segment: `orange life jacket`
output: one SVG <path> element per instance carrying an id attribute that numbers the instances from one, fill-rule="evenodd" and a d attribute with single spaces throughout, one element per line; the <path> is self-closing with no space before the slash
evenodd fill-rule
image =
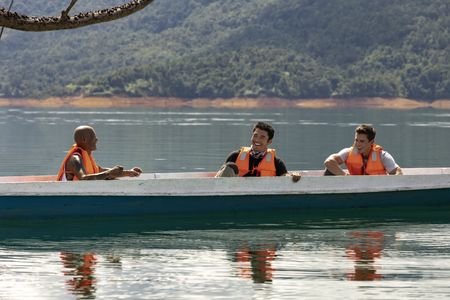
<path id="1" fill-rule="evenodd" d="M 77 153 L 81 156 L 83 169 L 84 169 L 85 174 L 92 174 L 97 173 L 99 172 L 99 168 L 96 163 L 92 155 L 89 155 L 88 152 L 74 144 L 70 150 L 68 152 L 61 165 L 57 176 L 57 180 L 60 181 L 65 181 L 67 180 L 65 174 L 66 173 L 65 166 L 67 161 L 73 154 Z M 73 181 L 78 180 L 78 179 L 74 174 Z"/>
<path id="2" fill-rule="evenodd" d="M 350 174 L 351 175 L 386 175 L 387 173 L 385 168 L 381 160 L 381 152 L 383 149 L 380 145 L 373 144 L 369 153 L 367 162 L 365 166 L 364 165 L 363 155 L 357 152 L 356 148 L 352 147 L 352 151 L 350 152 L 348 157 L 345 163 Z"/>
<path id="3" fill-rule="evenodd" d="M 257 176 L 276 176 L 275 157 L 276 153 L 275 149 L 268 149 L 265 155 L 259 164 L 253 169 L 249 171 L 249 167 L 250 153 L 251 147 L 242 147 L 236 161 L 236 165 L 238 166 L 239 172 L 239 176 L 243 176 L 251 171 L 256 171 Z"/>

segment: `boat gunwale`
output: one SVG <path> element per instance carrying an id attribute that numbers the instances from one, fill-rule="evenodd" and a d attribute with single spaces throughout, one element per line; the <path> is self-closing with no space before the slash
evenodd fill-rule
<path id="1" fill-rule="evenodd" d="M 404 176 L 317 176 L 318 170 L 314 170 L 308 175 L 302 176 L 299 182 L 295 183 L 289 177 L 277 177 L 217 178 L 202 175 L 212 173 L 147 173 L 140 177 L 103 181 L 84 181 L 68 182 L 46 181 L 0 182 L 0 197 L 7 196 L 132 196 L 156 196 L 160 197 L 169 196 L 216 196 L 277 195 L 344 194 L 352 193 L 356 194 L 369 193 L 443 189 L 450 188 L 450 168 L 444 168 L 426 169 L 430 174 L 413 174 L 419 169 L 409 169 Z M 189 178 L 189 174 L 198 176 Z M 173 179 L 170 174 L 175 175 Z"/>

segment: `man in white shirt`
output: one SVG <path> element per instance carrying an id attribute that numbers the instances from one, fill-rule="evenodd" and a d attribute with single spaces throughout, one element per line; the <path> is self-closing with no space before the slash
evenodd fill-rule
<path id="1" fill-rule="evenodd" d="M 343 149 L 337 153 L 330 155 L 324 162 L 326 169 L 325 175 L 402 175 L 402 171 L 391 155 L 380 146 L 375 144 L 374 141 L 376 133 L 375 129 L 371 125 L 362 124 L 355 129 L 355 138 L 354 143 L 351 147 Z M 346 164 L 347 171 L 344 171 L 339 165 Z"/>

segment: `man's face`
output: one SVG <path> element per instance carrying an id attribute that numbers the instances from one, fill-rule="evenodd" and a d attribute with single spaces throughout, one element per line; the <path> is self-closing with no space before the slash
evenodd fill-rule
<path id="1" fill-rule="evenodd" d="M 360 154 L 368 154 L 374 141 L 369 141 L 369 140 L 366 134 L 361 134 L 355 133 L 355 140 L 354 145 Z"/>
<path id="2" fill-rule="evenodd" d="M 93 151 L 97 150 L 97 146 L 96 146 L 98 139 L 97 139 L 95 131 L 91 131 L 86 140 L 86 147 L 90 150 L 88 151 Z"/>
<path id="3" fill-rule="evenodd" d="M 267 132 L 258 128 L 256 128 L 252 135 L 251 142 L 253 150 L 258 151 L 266 151 L 268 147 L 272 142 L 272 140 L 269 140 L 269 136 Z"/>

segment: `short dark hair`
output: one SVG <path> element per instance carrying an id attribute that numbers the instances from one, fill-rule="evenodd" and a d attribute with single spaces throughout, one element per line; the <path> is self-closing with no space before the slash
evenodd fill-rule
<path id="1" fill-rule="evenodd" d="M 253 133 L 257 128 L 259 129 L 267 132 L 269 137 L 269 140 L 272 140 L 274 136 L 275 131 L 274 131 L 273 127 L 269 124 L 264 122 L 258 122 L 254 125 L 253 129 Z"/>
<path id="2" fill-rule="evenodd" d="M 356 133 L 359 134 L 365 134 L 367 137 L 369 141 L 375 140 L 374 139 L 376 135 L 376 131 L 372 126 L 365 124 L 360 124 L 355 130 Z"/>

